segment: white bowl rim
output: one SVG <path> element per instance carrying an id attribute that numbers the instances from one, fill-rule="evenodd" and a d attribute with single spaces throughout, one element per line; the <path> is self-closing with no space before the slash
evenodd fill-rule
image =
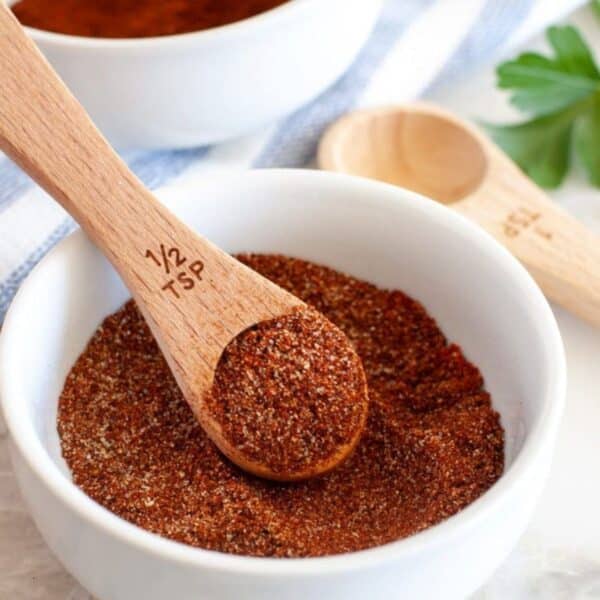
<path id="1" fill-rule="evenodd" d="M 566 360 L 558 326 L 548 303 L 537 285 L 521 264 L 491 236 L 459 214 L 436 202 L 411 191 L 358 177 L 328 172 L 293 169 L 269 169 L 240 172 L 235 177 L 270 179 L 276 182 L 283 178 L 286 183 L 313 178 L 316 184 L 329 181 L 335 185 L 350 186 L 363 191 L 361 202 L 393 209 L 394 199 L 468 239 L 476 245 L 484 246 L 529 300 L 532 318 L 538 322 L 537 329 L 544 337 L 549 377 L 540 415 L 514 462 L 496 483 L 478 499 L 457 514 L 434 526 L 412 536 L 367 550 L 325 557 L 288 559 L 239 556 L 192 547 L 149 532 L 120 518 L 95 502 L 67 479 L 47 453 L 31 427 L 19 415 L 20 395 L 18 382 L 14 382 L 4 368 L 10 351 L 13 323 L 19 316 L 19 296 L 26 293 L 31 281 L 53 261 L 60 261 L 86 239 L 81 231 L 75 232 L 62 241 L 42 259 L 22 285 L 7 314 L 0 340 L 0 397 L 8 430 L 22 457 L 52 493 L 82 518 L 127 543 L 167 560 L 233 574 L 238 573 L 263 577 L 297 577 L 344 572 L 377 566 L 409 557 L 464 535 L 499 505 L 522 482 L 526 482 L 545 444 L 555 440 L 563 410 L 566 387 Z M 226 183 L 231 175 L 223 172 L 203 177 L 205 181 Z M 164 187 L 157 194 L 167 194 L 170 187 Z"/>
<path id="2" fill-rule="evenodd" d="M 136 38 L 114 38 L 81 36 L 49 31 L 28 26 L 24 26 L 34 41 L 57 46 L 97 49 L 118 50 L 159 49 L 169 47 L 181 47 L 191 44 L 197 44 L 223 37 L 225 40 L 229 36 L 249 33 L 254 29 L 271 24 L 286 17 L 300 8 L 319 2 L 321 0 L 286 0 L 284 3 L 250 17 L 220 26 L 202 30 L 170 35 L 142 37 Z"/>

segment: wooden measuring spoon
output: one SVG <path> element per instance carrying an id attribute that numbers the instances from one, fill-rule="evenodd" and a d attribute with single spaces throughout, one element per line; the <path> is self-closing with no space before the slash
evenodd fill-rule
<path id="1" fill-rule="evenodd" d="M 4 4 L 0 2 L 0 147 L 70 213 L 113 264 L 129 288 L 153 332 L 186 399 L 203 428 L 224 454 L 243 469 L 265 477 L 283 480 L 301 479 L 330 470 L 348 456 L 358 440 L 367 410 L 367 395 L 360 361 L 356 358 L 363 386 L 356 400 L 361 422 L 314 464 L 304 464 L 296 469 L 274 471 L 267 463 L 249 457 L 225 436 L 221 424 L 208 409 L 207 396 L 211 389 L 214 374 L 224 350 L 237 335 L 258 323 L 305 309 L 301 301 L 244 266 L 205 239 L 195 234 L 159 203 L 130 171 L 92 124 L 84 110 L 61 82 Z"/>
<path id="2" fill-rule="evenodd" d="M 354 112 L 342 118 L 330 127 L 321 140 L 318 156 L 319 166 L 324 169 L 355 174 L 406 187 L 446 204 L 483 227 L 522 261 L 548 297 L 596 325 L 600 325 L 600 239 L 551 201 L 499 148 L 472 126 L 438 107 L 422 103 Z"/>

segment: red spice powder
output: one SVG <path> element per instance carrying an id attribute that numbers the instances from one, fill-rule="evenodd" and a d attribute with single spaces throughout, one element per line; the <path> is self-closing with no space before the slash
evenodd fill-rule
<path id="1" fill-rule="evenodd" d="M 286 0 L 21 0 L 11 7 L 13 12 L 22 24 L 44 30 L 78 36 L 110 38 L 137 38 L 170 35 L 193 32 L 225 25 L 251 17 L 285 3 Z"/>
<path id="2" fill-rule="evenodd" d="M 148 530 L 190 545 L 236 554 L 282 557 L 322 556 L 373 547 L 414 534 L 458 512 L 484 493 L 503 473 L 503 431 L 477 368 L 466 360 L 458 346 L 448 344 L 442 332 L 420 304 L 399 291 L 387 291 L 320 265 L 274 255 L 245 255 L 238 258 L 323 313 L 350 338 L 362 360 L 369 385 L 370 404 L 367 425 L 354 454 L 341 467 L 320 478 L 290 485 L 262 480 L 243 473 L 223 457 L 196 423 L 142 317 L 131 302 L 103 323 L 69 374 L 59 404 L 58 427 L 63 453 L 76 484 L 91 497 L 116 514 Z"/>
<path id="3" fill-rule="evenodd" d="M 291 313 L 256 325 L 234 338 L 223 352 L 215 373 L 214 382 L 206 403 L 213 419 L 221 425 L 223 437 L 248 460 L 270 468 L 275 478 L 294 479 L 298 473 L 304 478 L 330 470 L 357 442 L 364 425 L 368 408 L 367 385 L 361 361 L 343 332 L 312 308 L 299 308 Z"/>

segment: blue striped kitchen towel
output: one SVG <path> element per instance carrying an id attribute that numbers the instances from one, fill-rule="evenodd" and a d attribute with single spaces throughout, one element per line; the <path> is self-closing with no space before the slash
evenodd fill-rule
<path id="1" fill-rule="evenodd" d="M 523 41 L 550 23 L 559 19 L 582 4 L 583 0 L 437 0 L 387 0 L 378 23 L 369 40 L 348 72 L 320 97 L 276 125 L 248 138 L 214 147 L 180 151 L 165 151 L 130 154 L 125 157 L 133 169 L 150 188 L 199 176 L 207 170 L 256 167 L 298 167 L 310 165 L 318 139 L 325 127 L 343 113 L 356 107 L 404 101 L 421 96 L 433 87 L 458 81 L 466 71 Z M 22 280 L 51 247 L 76 227 L 62 209 L 4 157 L 0 156 L 0 324 L 9 305 Z"/>

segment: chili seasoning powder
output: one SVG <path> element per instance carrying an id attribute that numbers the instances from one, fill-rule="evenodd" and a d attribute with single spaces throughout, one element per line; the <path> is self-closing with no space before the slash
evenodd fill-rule
<path id="1" fill-rule="evenodd" d="M 213 386 L 206 399 L 206 405 L 211 417 L 220 425 L 222 437 L 246 459 L 268 468 L 274 479 L 306 478 L 330 470 L 351 452 L 363 429 L 368 409 L 367 385 L 362 363 L 344 333 L 311 307 L 300 307 L 289 314 L 258 323 L 235 337 L 224 350 L 215 372 Z"/>
<path id="2" fill-rule="evenodd" d="M 24 25 L 48 31 L 77 36 L 108 38 L 137 38 L 172 35 L 193 32 L 225 25 L 251 17 L 282 4 L 287 0 L 50 0 L 21 0 L 11 7 L 16 17 Z"/>
<path id="3" fill-rule="evenodd" d="M 399 291 L 386 291 L 337 271 L 300 260 L 274 255 L 242 255 L 239 259 L 324 314 L 351 339 L 363 363 L 369 386 L 370 405 L 366 428 L 354 453 L 341 467 L 318 479 L 288 484 L 266 481 L 245 474 L 223 457 L 195 421 L 142 317 L 132 301 L 104 321 L 68 375 L 59 403 L 58 426 L 62 451 L 77 486 L 107 509 L 147 530 L 190 545 L 234 554 L 280 557 L 322 556 L 369 548 L 412 535 L 460 511 L 486 491 L 502 475 L 504 459 L 503 431 L 478 369 L 465 358 L 458 346 L 448 343 L 440 329 L 419 303 Z"/>

